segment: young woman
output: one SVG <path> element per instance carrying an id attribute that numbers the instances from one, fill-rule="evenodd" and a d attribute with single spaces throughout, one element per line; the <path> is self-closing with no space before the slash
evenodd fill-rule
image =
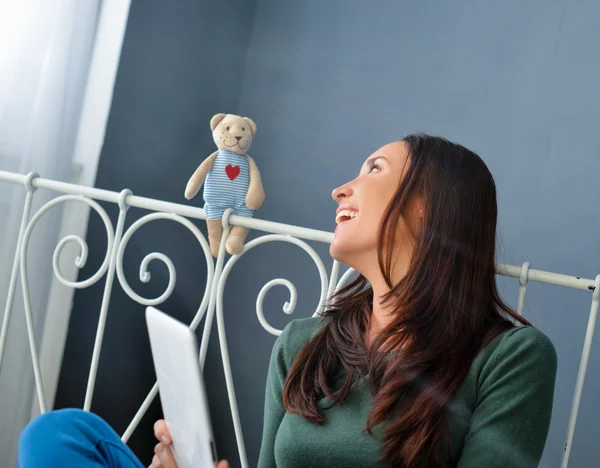
<path id="1" fill-rule="evenodd" d="M 367 159 L 357 177 L 332 193 L 339 206 L 331 256 L 361 273 L 357 279 L 334 296 L 322 317 L 293 320 L 276 340 L 269 367 L 262 442 L 258 468 L 351 467 L 388 466 L 395 467 L 522 468 L 537 467 L 544 448 L 551 416 L 557 362 L 555 349 L 547 337 L 511 310 L 500 298 L 495 283 L 495 250 L 497 211 L 495 183 L 484 162 L 472 151 L 441 138 L 424 135 L 411 135 L 381 148 Z M 42 442 L 44 419 L 52 420 L 52 413 L 33 422 L 22 438 L 20 467 L 47 466 L 28 462 Z M 151 467 L 174 468 L 169 435 L 163 420 L 154 425 L 158 442 Z M 63 420 L 98 418 L 70 410 Z M 98 466 L 137 466 L 130 455 L 123 464 Z M 92 422 L 109 430 L 99 418 Z M 115 439 L 120 451 L 129 450 Z"/>

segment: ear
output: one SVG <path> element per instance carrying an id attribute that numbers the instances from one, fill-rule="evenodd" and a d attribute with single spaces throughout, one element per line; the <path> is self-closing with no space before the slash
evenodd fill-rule
<path id="1" fill-rule="evenodd" d="M 420 196 L 417 195 L 414 200 L 414 209 L 416 214 L 418 218 L 422 221 L 425 217 L 426 204 L 424 199 Z"/>
<path id="2" fill-rule="evenodd" d="M 213 116 L 210 122 L 210 125 L 211 131 L 215 131 L 214 130 L 219 123 L 226 117 L 226 114 L 222 113 L 220 113 Z"/>
<path id="3" fill-rule="evenodd" d="M 243 121 L 244 119 L 248 124 L 249 125 L 253 135 L 253 137 L 256 133 L 257 127 L 255 123 L 252 119 L 245 117 L 243 117 Z"/>

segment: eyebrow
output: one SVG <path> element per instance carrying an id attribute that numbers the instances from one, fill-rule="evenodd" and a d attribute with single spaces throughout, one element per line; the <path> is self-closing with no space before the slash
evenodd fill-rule
<path id="1" fill-rule="evenodd" d="M 384 156 L 374 156 L 374 157 L 367 159 L 368 160 L 364 163 L 368 166 L 370 164 L 371 164 L 380 159 L 382 159 L 388 162 L 389 164 L 389 160 Z"/>
<path id="2" fill-rule="evenodd" d="M 380 159 L 383 159 L 389 162 L 389 160 L 384 156 L 376 156 L 372 158 L 370 158 L 366 161 L 369 162 L 373 162 Z"/>

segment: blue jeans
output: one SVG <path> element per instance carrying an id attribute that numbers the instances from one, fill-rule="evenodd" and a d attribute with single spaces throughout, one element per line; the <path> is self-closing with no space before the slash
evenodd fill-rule
<path id="1" fill-rule="evenodd" d="M 121 441 L 119 436 L 105 421 L 95 414 L 78 409 L 65 409 L 48 412 L 38 417 L 28 424 L 22 433 L 19 442 L 18 467 L 23 468 L 78 467 L 143 468 L 143 466 L 126 444 Z"/>

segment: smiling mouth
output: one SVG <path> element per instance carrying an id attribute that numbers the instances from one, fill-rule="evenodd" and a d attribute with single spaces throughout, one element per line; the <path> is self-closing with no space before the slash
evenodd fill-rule
<path id="1" fill-rule="evenodd" d="M 224 145 L 230 148 L 237 147 L 243 150 L 245 150 L 245 148 L 240 145 L 239 142 L 234 143 L 233 145 L 228 145 L 224 140 Z"/>
<path id="2" fill-rule="evenodd" d="M 336 214 L 336 224 L 338 225 L 348 221 L 358 216 L 358 211 L 354 210 L 341 210 L 340 212 Z"/>

